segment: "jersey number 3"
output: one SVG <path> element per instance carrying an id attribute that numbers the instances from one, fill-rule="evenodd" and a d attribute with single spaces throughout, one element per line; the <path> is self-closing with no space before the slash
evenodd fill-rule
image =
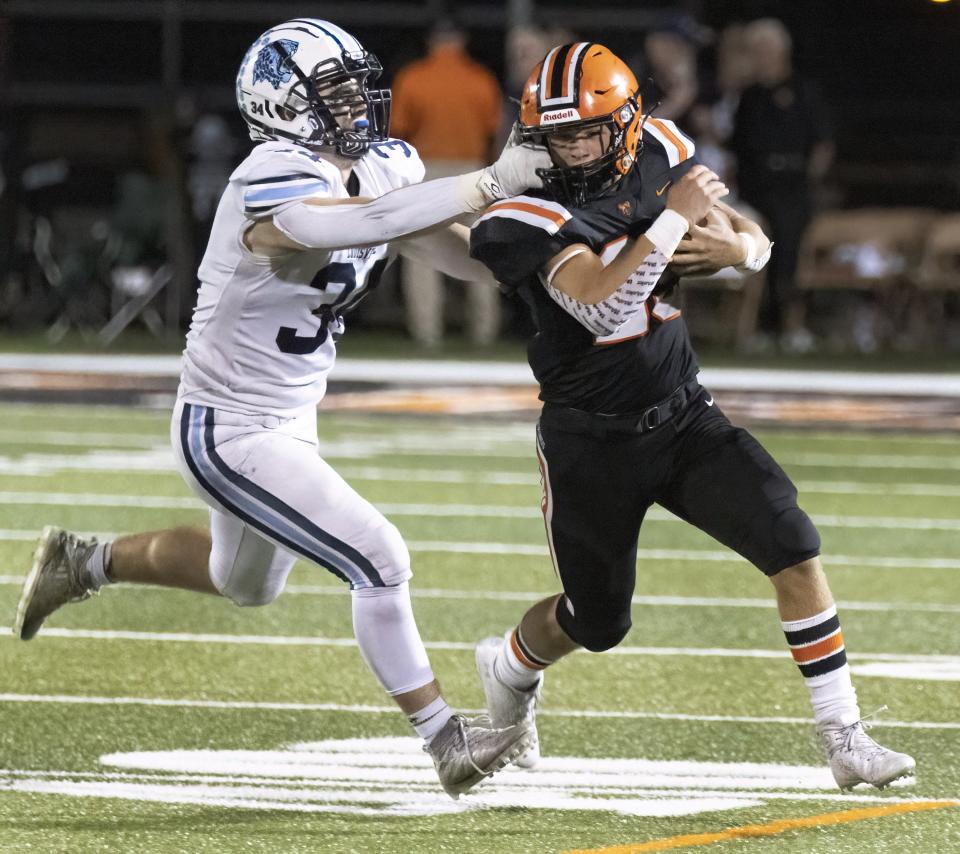
<path id="1" fill-rule="evenodd" d="M 279 350 L 286 354 L 306 355 L 314 353 L 326 341 L 329 325 L 338 319 L 337 310 L 345 305 L 356 288 L 356 271 L 353 263 L 333 262 L 318 271 L 309 285 L 324 292 L 330 284 L 340 284 L 342 289 L 334 302 L 322 305 L 313 313 L 321 318 L 321 325 L 314 335 L 300 336 L 295 328 L 285 326 L 280 328 L 276 337 L 276 343 Z"/>

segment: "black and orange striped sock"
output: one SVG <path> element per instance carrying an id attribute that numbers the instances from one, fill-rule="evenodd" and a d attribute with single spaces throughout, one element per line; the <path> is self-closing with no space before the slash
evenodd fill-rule
<path id="1" fill-rule="evenodd" d="M 788 645 L 810 692 L 815 718 L 818 723 L 853 723 L 860 719 L 855 690 L 852 683 L 836 606 L 832 605 L 825 611 L 807 618 L 782 622 Z"/>
<path id="2" fill-rule="evenodd" d="M 524 640 L 520 627 L 518 626 L 505 636 L 504 644 L 496 660 L 495 667 L 496 675 L 503 683 L 521 690 L 527 690 L 539 681 L 541 671 L 552 663 L 532 652 Z"/>

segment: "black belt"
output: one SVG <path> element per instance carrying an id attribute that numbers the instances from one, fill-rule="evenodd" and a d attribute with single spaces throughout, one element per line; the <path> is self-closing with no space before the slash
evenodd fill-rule
<path id="1" fill-rule="evenodd" d="M 560 427 L 574 428 L 579 431 L 588 432 L 601 437 L 608 433 L 644 433 L 649 432 L 668 422 L 685 409 L 688 403 L 699 393 L 701 386 L 697 380 L 691 380 L 677 389 L 666 398 L 634 415 L 609 415 L 590 413 L 548 402 L 544 404 L 543 413 L 547 423 L 553 423 Z"/>

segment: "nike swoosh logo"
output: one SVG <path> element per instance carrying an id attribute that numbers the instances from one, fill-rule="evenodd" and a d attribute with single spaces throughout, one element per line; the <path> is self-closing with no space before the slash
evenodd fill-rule
<path id="1" fill-rule="evenodd" d="M 662 195 L 667 189 L 671 185 L 672 181 L 668 181 L 667 183 L 663 185 L 660 189 L 656 191 L 656 196 L 658 197 Z"/>
<path id="2" fill-rule="evenodd" d="M 706 400 L 704 401 L 708 407 L 714 405 L 714 400 L 712 396 L 708 399 L 704 399 Z"/>

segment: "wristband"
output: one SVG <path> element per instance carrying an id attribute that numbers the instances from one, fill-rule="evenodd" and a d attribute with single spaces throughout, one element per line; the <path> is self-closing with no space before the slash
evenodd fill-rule
<path id="1" fill-rule="evenodd" d="M 690 225 L 686 218 L 674 210 L 668 208 L 663 211 L 653 222 L 647 230 L 645 236 L 665 257 L 670 258 L 674 253 L 680 242 L 689 230 Z"/>
<path id="2" fill-rule="evenodd" d="M 745 258 L 738 264 L 734 267 L 741 268 L 746 268 L 756 260 L 756 251 L 757 249 L 756 242 L 750 233 L 743 232 L 738 232 L 737 235 L 746 249 Z"/>
<path id="3" fill-rule="evenodd" d="M 739 272 L 752 273 L 758 272 L 764 268 L 770 259 L 773 243 L 769 244 L 767 249 L 761 256 L 757 257 L 757 251 L 756 242 L 752 235 L 742 232 L 738 232 L 738 236 L 744 243 L 747 249 L 747 258 L 735 267 Z"/>

